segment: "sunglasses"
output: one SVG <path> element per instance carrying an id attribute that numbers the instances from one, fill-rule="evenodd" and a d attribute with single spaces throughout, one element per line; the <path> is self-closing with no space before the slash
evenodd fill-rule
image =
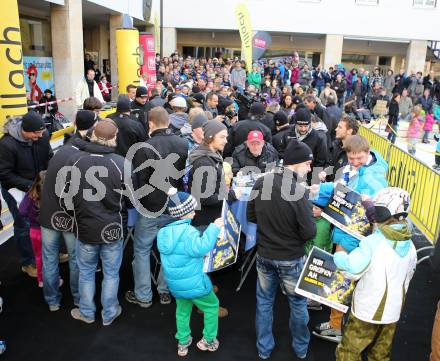
<path id="1" fill-rule="evenodd" d="M 29 76 L 35 76 L 35 73 L 30 73 Z"/>

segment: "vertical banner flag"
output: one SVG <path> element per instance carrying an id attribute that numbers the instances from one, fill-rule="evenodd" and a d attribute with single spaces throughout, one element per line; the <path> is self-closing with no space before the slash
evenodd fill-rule
<path id="1" fill-rule="evenodd" d="M 155 12 L 154 17 L 154 28 L 155 46 L 155 51 L 156 53 L 160 53 L 160 21 L 157 12 Z"/>
<path id="2" fill-rule="evenodd" d="M 141 69 L 143 58 L 140 50 L 139 41 L 139 33 L 137 29 L 116 29 L 116 40 L 118 72 L 118 86 L 119 94 L 125 94 L 127 85 L 132 84 L 136 86 L 140 85 Z"/>
<path id="3" fill-rule="evenodd" d="M 156 81 L 156 71 L 155 50 L 155 46 L 154 35 L 146 33 L 141 33 L 139 38 L 139 42 L 142 49 L 143 57 L 143 64 L 141 68 L 141 73 L 148 90 L 152 89 L 155 85 Z"/>
<path id="4" fill-rule="evenodd" d="M 272 39 L 269 33 L 263 31 L 259 31 L 254 35 L 253 40 L 252 59 L 257 60 L 261 58 L 266 50 L 270 47 L 272 40 Z"/>
<path id="5" fill-rule="evenodd" d="M 236 10 L 236 18 L 239 30 L 241 40 L 242 44 L 242 51 L 244 51 L 244 58 L 246 63 L 246 67 L 248 71 L 252 71 L 252 42 L 253 34 L 249 12 L 246 3 L 239 3 L 236 7 L 235 12 Z"/>
<path id="6" fill-rule="evenodd" d="M 2 0 L 2 7 L 4 11 L 0 11 L 0 131 L 1 133 L 7 116 L 21 115 L 27 112 L 26 88 L 24 83 L 22 46 L 20 29 L 17 0 Z"/>

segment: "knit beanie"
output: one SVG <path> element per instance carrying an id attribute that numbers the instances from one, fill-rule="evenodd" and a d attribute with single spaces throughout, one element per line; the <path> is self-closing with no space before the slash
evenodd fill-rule
<path id="1" fill-rule="evenodd" d="M 198 114 L 193 117 L 191 125 L 192 130 L 203 127 L 204 124 L 208 122 L 208 119 L 205 114 Z"/>
<path id="2" fill-rule="evenodd" d="M 177 189 L 171 188 L 168 192 L 169 198 L 167 206 L 167 210 L 170 216 L 176 218 L 180 218 L 193 212 L 194 212 L 197 205 L 197 201 L 191 194 L 184 192 L 177 192 Z"/>
<path id="3" fill-rule="evenodd" d="M 112 139 L 116 137 L 118 129 L 117 125 L 110 119 L 105 118 L 99 122 L 98 123 L 95 127 L 93 133 L 94 136 L 98 139 L 103 141 L 107 141 Z"/>
<path id="4" fill-rule="evenodd" d="M 217 120 L 208 120 L 203 126 L 204 139 L 206 140 L 211 139 L 218 133 L 224 130 L 227 130 L 227 127 L 221 122 Z"/>
<path id="5" fill-rule="evenodd" d="M 90 129 L 95 123 L 97 120 L 97 115 L 95 112 L 88 110 L 79 110 L 76 115 L 75 122 L 76 128 L 81 131 Z"/>
<path id="6" fill-rule="evenodd" d="M 311 113 L 308 109 L 304 108 L 300 108 L 294 115 L 295 123 L 299 125 L 310 125 L 311 123 Z"/>
<path id="7" fill-rule="evenodd" d="M 253 103 L 250 108 L 249 112 L 250 114 L 255 116 L 256 115 L 264 115 L 265 113 L 265 108 L 263 104 L 261 103 Z"/>
<path id="8" fill-rule="evenodd" d="M 32 110 L 31 110 L 22 117 L 22 130 L 26 132 L 34 132 L 39 131 L 47 129 L 46 128 L 45 124 L 40 114 Z"/>
<path id="9" fill-rule="evenodd" d="M 313 161 L 313 155 L 310 147 L 306 144 L 297 140 L 298 139 L 292 139 L 288 144 L 285 150 L 284 154 L 284 158 L 283 165 L 293 165 L 308 161 Z"/>
<path id="10" fill-rule="evenodd" d="M 279 112 L 275 113 L 274 118 L 275 123 L 277 126 L 281 126 L 287 124 L 288 122 L 288 118 L 285 112 L 283 111 L 277 111 Z"/>
<path id="11" fill-rule="evenodd" d="M 118 96 L 116 113 L 125 113 L 130 112 L 130 100 L 127 94 L 122 94 Z"/>

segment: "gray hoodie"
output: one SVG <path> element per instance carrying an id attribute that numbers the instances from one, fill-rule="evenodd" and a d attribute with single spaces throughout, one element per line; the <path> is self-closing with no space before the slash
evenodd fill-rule
<path id="1" fill-rule="evenodd" d="M 22 121 L 20 117 L 14 117 L 5 123 L 4 128 L 4 133 L 10 135 L 15 139 L 20 142 L 25 143 L 32 144 L 32 140 L 28 140 L 23 137 L 22 132 Z"/>
<path id="2" fill-rule="evenodd" d="M 188 123 L 188 114 L 181 112 L 177 112 L 179 113 L 174 113 L 170 114 L 169 119 L 172 126 L 180 130 L 184 125 L 186 123 Z"/>

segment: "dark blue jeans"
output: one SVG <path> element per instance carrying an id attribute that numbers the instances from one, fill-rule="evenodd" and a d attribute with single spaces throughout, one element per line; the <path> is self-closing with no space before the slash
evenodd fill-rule
<path id="1" fill-rule="evenodd" d="M 310 339 L 310 334 L 307 326 L 309 319 L 307 307 L 307 299 L 295 293 L 295 288 L 304 265 L 303 259 L 296 259 L 289 261 L 280 261 L 267 259 L 257 255 L 256 265 L 257 271 L 257 291 L 256 319 L 257 349 L 260 356 L 264 358 L 268 358 L 273 350 L 275 343 L 272 331 L 273 315 L 273 306 L 279 285 L 282 288 L 288 299 L 290 310 L 290 317 L 289 324 L 292 340 L 292 348 L 298 357 L 303 358 L 307 355 L 308 347 Z"/>
<path id="2" fill-rule="evenodd" d="M 6 190 L 2 188 L 1 192 L 4 199 L 14 220 L 14 238 L 19 250 L 21 261 L 22 266 L 35 265 L 35 261 L 31 241 L 29 236 L 29 232 L 30 228 L 28 220 L 20 215 L 17 205 L 16 201 L 10 193 Z"/>

